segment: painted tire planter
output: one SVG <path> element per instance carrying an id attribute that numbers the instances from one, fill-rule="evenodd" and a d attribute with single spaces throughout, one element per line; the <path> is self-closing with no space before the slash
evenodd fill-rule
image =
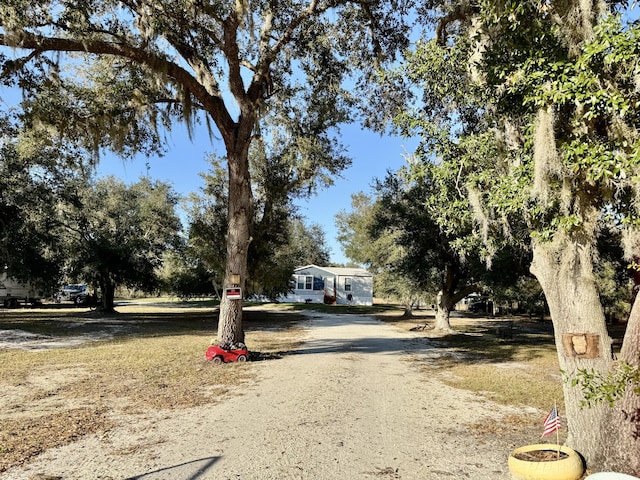
<path id="1" fill-rule="evenodd" d="M 575 451 L 568 447 L 551 444 L 535 444 L 521 447 L 514 450 L 509 457 L 508 462 L 508 466 L 514 480 L 579 480 L 584 472 L 584 467 L 581 458 Z M 514 455 L 530 453 L 541 451 L 557 452 L 558 450 L 566 455 L 558 460 L 546 461 L 524 460 L 518 458 Z"/>
<path id="2" fill-rule="evenodd" d="M 585 478 L 588 480 L 640 480 L 638 477 L 633 476 L 621 473 L 611 472 L 601 472 L 595 473 L 590 475 Z"/>

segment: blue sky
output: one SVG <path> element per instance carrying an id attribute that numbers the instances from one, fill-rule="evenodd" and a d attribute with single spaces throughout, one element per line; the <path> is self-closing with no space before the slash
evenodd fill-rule
<path id="1" fill-rule="evenodd" d="M 348 154 L 352 159 L 352 165 L 344 171 L 341 178 L 336 178 L 333 186 L 319 191 L 317 195 L 306 201 L 298 201 L 299 210 L 309 223 L 315 223 L 321 225 L 326 235 L 327 245 L 330 249 L 332 262 L 344 264 L 348 261 L 336 239 L 335 215 L 341 210 L 350 210 L 351 194 L 362 191 L 370 194 L 374 178 L 384 178 L 388 169 L 394 171 L 406 163 L 403 156 L 414 149 L 416 142 L 391 136 L 385 136 L 363 129 L 356 125 L 347 125 L 342 128 L 341 141 L 347 149 Z M 146 175 L 148 164 L 150 177 L 171 184 L 178 194 L 185 196 L 198 190 L 204 185 L 199 174 L 208 170 L 207 154 L 220 150 L 220 141 L 211 142 L 205 128 L 196 129 L 193 140 L 189 139 L 183 126 L 178 126 L 168 139 L 166 156 L 158 158 L 148 158 L 141 156 L 131 161 L 105 155 L 98 166 L 98 176 L 113 175 L 128 183 L 136 182 L 140 177 Z"/>

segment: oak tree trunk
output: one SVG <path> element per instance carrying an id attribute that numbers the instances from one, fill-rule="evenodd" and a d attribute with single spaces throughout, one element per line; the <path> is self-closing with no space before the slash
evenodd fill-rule
<path id="1" fill-rule="evenodd" d="M 640 476 L 640 396 L 629 387 L 624 396 L 613 405 L 608 411 L 602 426 L 605 442 L 602 447 L 603 470 L 611 470 L 636 476 Z M 636 296 L 634 303 L 627 325 L 623 345 L 618 360 L 621 362 L 625 362 L 638 368 L 640 361 L 640 296 Z"/>
<path id="2" fill-rule="evenodd" d="M 436 313 L 434 326 L 434 330 L 448 332 L 452 331 L 450 323 L 450 313 L 454 308 L 457 303 L 471 293 L 479 291 L 479 286 L 476 284 L 461 285 L 461 276 L 457 269 L 450 265 L 445 266 L 442 287 L 436 298 Z"/>
<path id="3" fill-rule="evenodd" d="M 108 272 L 100 274 L 100 285 L 102 292 L 102 307 L 101 307 L 104 312 L 114 312 L 115 286 L 110 277 Z"/>
<path id="4" fill-rule="evenodd" d="M 452 331 L 450 323 L 450 312 L 455 304 L 456 303 L 452 303 L 452 295 L 448 290 L 444 289 L 438 293 L 436 301 L 436 312 L 434 326 L 434 330 L 439 331 Z"/>
<path id="5" fill-rule="evenodd" d="M 243 300 L 231 300 L 227 298 L 226 287 L 239 286 L 244 293 L 246 281 L 248 249 L 251 238 L 250 234 L 253 215 L 253 200 L 249 170 L 248 151 L 250 140 L 243 142 L 239 141 L 234 145 L 234 149 L 227 148 L 228 171 L 229 181 L 227 251 L 225 282 L 220 308 L 217 339 L 220 345 L 233 343 L 244 342 L 244 333 L 242 321 Z M 240 283 L 232 283 L 235 277 L 239 278 Z"/>
<path id="6" fill-rule="evenodd" d="M 406 300 L 404 304 L 404 311 L 402 317 L 403 318 L 410 319 L 414 317 L 413 312 L 414 304 L 413 300 Z"/>
<path id="7" fill-rule="evenodd" d="M 568 433 L 567 444 L 584 456 L 590 469 L 599 469 L 603 464 L 603 446 L 607 439 L 602 428 L 607 412 L 607 406 L 599 404 L 590 408 L 582 408 L 580 404 L 583 399 L 582 391 L 571 383 L 580 369 L 605 373 L 612 365 L 611 339 L 608 334 L 604 314 L 596 287 L 592 266 L 593 252 L 593 242 L 590 235 L 584 235 L 584 240 L 559 234 L 553 242 L 533 241 L 533 258 L 531 270 L 540 283 L 547 299 L 552 321 L 560 368 L 565 377 L 563 387 Z M 553 405 L 554 399 L 549 399 L 549 407 Z"/>

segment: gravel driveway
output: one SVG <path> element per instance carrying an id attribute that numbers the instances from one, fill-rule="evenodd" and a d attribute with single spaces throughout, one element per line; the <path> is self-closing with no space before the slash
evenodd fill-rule
<path id="1" fill-rule="evenodd" d="M 250 385 L 239 386 L 219 404 L 183 410 L 156 412 L 119 419 L 121 426 L 102 435 L 88 436 L 73 444 L 46 452 L 24 467 L 6 472 L 3 478 L 19 480 L 51 479 L 62 478 L 66 480 L 119 479 L 169 480 L 240 479 L 486 479 L 497 480 L 509 478 L 506 461 L 516 439 L 478 434 L 470 425 L 518 411 L 513 408 L 500 406 L 465 391 L 449 388 L 419 367 L 436 353 L 419 332 L 407 332 L 369 317 L 312 314 L 306 340 L 300 349 L 280 359 L 247 364 L 257 372 L 258 381 Z"/>

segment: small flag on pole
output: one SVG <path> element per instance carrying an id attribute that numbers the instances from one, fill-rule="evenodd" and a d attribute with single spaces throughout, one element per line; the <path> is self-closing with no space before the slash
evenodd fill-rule
<path id="1" fill-rule="evenodd" d="M 544 421 L 544 430 L 542 436 L 543 437 L 552 433 L 560 429 L 561 425 L 560 418 L 558 415 L 556 406 L 555 405 L 546 417 Z"/>

